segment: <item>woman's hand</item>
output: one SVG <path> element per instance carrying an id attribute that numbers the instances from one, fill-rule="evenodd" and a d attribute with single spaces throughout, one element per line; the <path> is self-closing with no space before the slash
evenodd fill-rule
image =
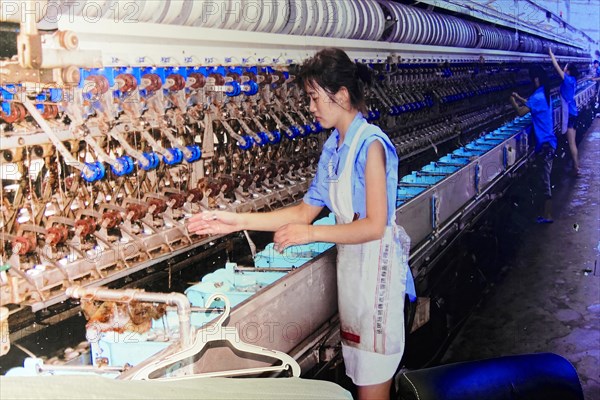
<path id="1" fill-rule="evenodd" d="M 235 213 L 220 211 L 205 211 L 195 215 L 189 219 L 188 227 L 187 228 L 190 233 L 194 233 L 200 235 L 223 235 L 238 231 L 243 229 L 241 222 L 241 216 Z"/>
<path id="2" fill-rule="evenodd" d="M 286 248 L 293 245 L 300 245 L 313 242 L 312 236 L 312 230 L 313 226 L 308 224 L 297 224 L 294 223 L 290 224 L 286 224 L 277 230 L 274 235 L 274 249 L 282 254 Z"/>
<path id="3" fill-rule="evenodd" d="M 521 103 L 525 104 L 528 101 L 518 94 L 519 93 L 513 92 L 511 96 L 512 98 Z"/>

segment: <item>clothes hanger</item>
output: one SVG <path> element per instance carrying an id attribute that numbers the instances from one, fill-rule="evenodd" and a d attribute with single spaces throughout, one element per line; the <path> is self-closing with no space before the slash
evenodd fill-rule
<path id="1" fill-rule="evenodd" d="M 211 377 L 229 377 L 256 374 L 266 372 L 275 372 L 291 370 L 293 377 L 299 377 L 301 370 L 299 364 L 290 356 L 286 353 L 261 347 L 243 342 L 236 327 L 223 327 L 224 322 L 228 319 L 231 307 L 229 299 L 221 294 L 212 294 L 205 303 L 207 309 L 217 298 L 226 304 L 223 312 L 214 323 L 197 330 L 191 345 L 173 353 L 160 358 L 152 357 L 146 361 L 130 369 L 116 379 L 129 380 L 146 380 L 167 381 Z M 191 364 L 181 367 L 183 374 L 178 376 L 153 378 L 150 377 L 159 370 L 169 371 L 169 366 L 178 366 L 177 364 L 192 359 L 206 348 L 208 343 L 221 342 L 226 342 L 235 349 L 245 354 L 275 359 L 281 361 L 279 365 L 201 373 L 194 373 L 191 369 Z"/>

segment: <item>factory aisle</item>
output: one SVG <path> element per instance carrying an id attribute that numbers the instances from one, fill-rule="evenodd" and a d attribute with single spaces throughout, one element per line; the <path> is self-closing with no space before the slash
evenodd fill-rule
<path id="1" fill-rule="evenodd" d="M 528 209 L 516 208 L 513 221 L 524 224 L 523 234 L 519 236 L 515 254 L 509 257 L 510 262 L 505 266 L 502 275 L 470 317 L 442 359 L 442 364 L 516 354 L 543 352 L 552 352 L 563 356 L 575 366 L 584 390 L 586 400 L 600 400 L 600 264 L 600 119 L 597 117 L 579 145 L 583 176 L 579 178 L 569 177 L 561 163 L 555 164 L 554 183 L 554 224 L 535 225 Z"/>

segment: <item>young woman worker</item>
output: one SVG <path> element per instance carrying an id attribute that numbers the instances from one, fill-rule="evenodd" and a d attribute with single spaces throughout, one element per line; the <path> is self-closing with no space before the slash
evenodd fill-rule
<path id="1" fill-rule="evenodd" d="M 275 249 L 282 252 L 289 246 L 317 242 L 333 242 L 337 244 L 338 255 L 337 262 L 338 303 L 341 325 L 342 349 L 347 374 L 357 386 L 358 399 L 388 399 L 393 376 L 399 365 L 404 349 L 405 338 L 403 310 L 406 292 L 414 299 L 414 285 L 408 265 L 409 239 L 404 230 L 395 223 L 398 159 L 394 146 L 380 128 L 367 122 L 361 112 L 365 110 L 363 84 L 371 81 L 367 66 L 353 63 L 343 50 L 331 48 L 322 50 L 304 63 L 298 76 L 310 99 L 310 110 L 323 127 L 334 129 L 323 148 L 315 177 L 301 204 L 266 213 L 251 213 L 205 212 L 191 218 L 188 229 L 199 234 L 224 234 L 241 230 L 274 231 Z M 336 216 L 336 226 L 315 226 L 311 224 L 324 207 L 328 207 Z"/>
<path id="2" fill-rule="evenodd" d="M 553 53 L 551 48 L 549 48 L 549 53 L 552 63 L 562 80 L 560 88 L 562 107 L 562 120 L 561 134 L 566 134 L 573 165 L 572 175 L 579 176 L 579 162 L 577 145 L 576 140 L 576 126 L 578 115 L 577 105 L 574 97 L 577 85 L 578 70 L 574 63 L 567 63 L 562 70 Z"/>

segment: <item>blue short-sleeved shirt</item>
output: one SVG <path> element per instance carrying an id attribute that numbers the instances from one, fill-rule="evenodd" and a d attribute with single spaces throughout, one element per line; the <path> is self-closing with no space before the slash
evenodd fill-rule
<path id="1" fill-rule="evenodd" d="M 379 127 L 369 124 L 362 134 L 357 147 L 357 157 L 351 179 L 353 190 L 353 206 L 355 213 L 359 213 L 359 219 L 365 218 L 366 212 L 365 172 L 368 147 L 373 141 L 378 140 L 383 144 L 386 159 L 388 222 L 395 219 L 398 174 L 398 158 L 395 148 L 387 136 Z M 335 129 L 323 146 L 316 174 L 303 200 L 306 204 L 332 209 L 329 193 L 329 184 L 332 179 L 336 179 L 342 171 L 346 163 L 350 145 L 362 123 L 366 123 L 362 114 L 358 113 L 349 128 L 342 145 L 338 150 L 337 145 L 340 133 Z"/>
<path id="2" fill-rule="evenodd" d="M 600 64 L 597 68 L 596 66 L 595 73 L 595 77 L 598 77 L 596 78 L 600 77 Z"/>
<path id="3" fill-rule="evenodd" d="M 565 74 L 564 73 L 564 78 L 562 83 L 560 87 L 560 92 L 563 99 L 568 103 L 569 109 L 569 114 L 572 115 L 577 116 L 578 114 L 577 106 L 574 97 L 576 89 L 577 82 L 575 77 Z"/>
<path id="4" fill-rule="evenodd" d="M 555 150 L 557 145 L 557 139 L 553 130 L 553 121 L 552 106 L 547 103 L 544 91 L 544 87 L 540 86 L 529 98 L 526 105 L 531 111 L 536 141 L 535 151 L 539 151 L 544 143 L 549 143 Z"/>

